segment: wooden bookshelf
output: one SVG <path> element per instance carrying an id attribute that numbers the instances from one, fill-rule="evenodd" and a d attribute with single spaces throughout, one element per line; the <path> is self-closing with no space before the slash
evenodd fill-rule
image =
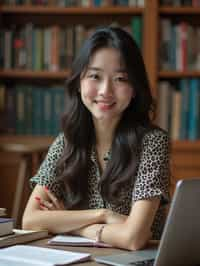
<path id="1" fill-rule="evenodd" d="M 189 78 L 200 78 L 200 71 L 181 71 L 183 72 L 179 71 L 161 71 L 158 73 L 158 77 L 160 78 L 167 79 L 172 79 Z"/>
<path id="2" fill-rule="evenodd" d="M 159 14 L 162 15 L 171 15 L 169 16 L 178 15 L 189 15 L 187 14 L 194 15 L 199 15 L 200 13 L 200 7 L 170 7 L 172 6 L 168 7 L 167 6 L 165 7 L 160 7 L 159 10 Z"/>
<path id="3" fill-rule="evenodd" d="M 121 7 L 117 6 L 103 7 L 59 7 L 53 6 L 49 7 L 43 6 L 3 6 L 2 5 L 1 10 L 2 15 L 15 14 L 29 15 L 32 14 L 39 15 L 37 14 L 46 15 L 98 15 L 103 15 L 101 16 L 110 15 L 120 15 L 129 14 L 142 15 L 143 11 L 143 8 L 137 7 Z"/>
<path id="4" fill-rule="evenodd" d="M 184 179 L 196 177 L 200 177 L 200 140 L 191 141 L 187 140 L 181 140 L 183 141 L 178 140 L 172 142 L 172 163 L 173 183 L 180 179 Z M 200 7 L 196 7 L 184 6 L 180 7 L 170 6 L 159 6 L 158 9 L 158 19 L 157 23 L 159 23 L 162 18 L 169 18 L 172 22 L 176 23 L 182 21 L 186 21 L 194 25 L 200 25 L 199 17 L 200 13 Z M 178 71 L 174 70 L 170 71 L 164 71 L 158 68 L 157 75 L 157 85 L 160 80 L 177 80 L 184 78 L 200 78 L 200 69 L 194 70 Z M 159 42 L 159 38 L 157 35 L 157 42 Z M 158 0 L 156 4 L 158 5 Z"/>
<path id="5" fill-rule="evenodd" d="M 3 79 L 41 79 L 52 80 L 56 79 L 58 80 L 62 80 L 66 79 L 69 75 L 70 74 L 70 70 L 62 71 L 58 71 L 54 72 L 50 71 L 39 71 L 21 70 L 0 70 L 0 78 Z"/>

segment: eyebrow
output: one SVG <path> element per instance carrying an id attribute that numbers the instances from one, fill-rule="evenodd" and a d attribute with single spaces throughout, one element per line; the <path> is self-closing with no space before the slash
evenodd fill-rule
<path id="1" fill-rule="evenodd" d="M 94 71 L 103 72 L 103 69 L 96 67 L 88 67 L 88 69 L 86 70 L 90 71 Z M 116 69 L 115 72 L 120 73 L 126 73 L 127 75 L 127 71 L 124 69 Z"/>

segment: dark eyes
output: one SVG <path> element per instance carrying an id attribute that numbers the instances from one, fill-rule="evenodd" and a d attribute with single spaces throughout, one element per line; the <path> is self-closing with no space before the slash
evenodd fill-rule
<path id="1" fill-rule="evenodd" d="M 117 81 L 122 82 L 128 82 L 128 79 L 125 77 L 118 77 L 114 79 Z"/>
<path id="2" fill-rule="evenodd" d="M 88 74 L 89 78 L 96 80 L 100 79 L 100 76 L 97 74 L 89 74 L 89 76 Z"/>
<path id="3" fill-rule="evenodd" d="M 113 81 L 116 82 L 128 82 L 128 78 L 123 76 L 115 76 L 117 77 L 113 77 Z M 100 80 L 104 78 L 99 75 L 100 74 L 93 73 L 89 74 L 88 73 L 88 78 L 89 78 L 93 80 Z"/>

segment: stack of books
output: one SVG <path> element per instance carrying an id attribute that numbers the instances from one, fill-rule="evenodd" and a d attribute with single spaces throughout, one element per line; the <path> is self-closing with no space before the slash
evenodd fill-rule
<path id="1" fill-rule="evenodd" d="M 6 214 L 6 208 L 0 208 L 0 217 L 7 215 Z"/>
<path id="2" fill-rule="evenodd" d="M 14 219 L 10 218 L 4 218 L 0 217 L 0 236 L 4 236 L 8 235 L 13 234 L 14 224 Z"/>
<path id="3" fill-rule="evenodd" d="M 0 208 L 0 237 L 3 236 L 4 236 L 8 235 L 13 234 L 14 220 L 10 218 L 6 218 L 3 216 L 6 216 L 6 209 L 4 208 Z"/>
<path id="4" fill-rule="evenodd" d="M 3 247 L 19 244 L 28 242 L 44 238 L 48 237 L 48 231 L 46 230 L 37 231 L 27 230 L 15 229 L 14 226 L 14 219 L 10 218 L 6 218 L 6 209 L 4 208 L 0 208 L 0 248 Z"/>

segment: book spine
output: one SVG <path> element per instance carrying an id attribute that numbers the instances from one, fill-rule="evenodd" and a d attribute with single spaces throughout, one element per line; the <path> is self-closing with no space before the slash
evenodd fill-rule
<path id="1" fill-rule="evenodd" d="M 16 133 L 19 134 L 25 134 L 25 101 L 25 89 L 22 85 L 18 85 L 17 87 L 16 85 L 16 94 L 17 92 L 16 99 L 16 104 L 17 112 L 16 110 L 17 115 L 16 124 Z"/>
<path id="2" fill-rule="evenodd" d="M 182 96 L 181 115 L 181 122 L 180 139 L 183 140 L 184 140 L 188 138 L 188 130 L 189 106 L 189 81 L 187 79 L 184 79 L 180 80 L 180 87 Z"/>
<path id="3" fill-rule="evenodd" d="M 162 70 L 167 70 L 171 69 L 171 64 L 170 60 L 172 47 L 171 37 L 172 29 L 171 21 L 168 19 L 162 19 L 161 22 L 161 38 L 160 51 L 160 55 L 161 61 L 160 62 Z"/>
<path id="4" fill-rule="evenodd" d="M 166 81 L 163 81 L 159 83 L 158 92 L 158 97 L 159 99 L 157 111 L 157 122 L 159 126 L 163 129 L 168 131 L 169 127 L 169 112 L 170 100 L 171 88 L 170 83 Z"/>
<path id="5" fill-rule="evenodd" d="M 181 114 L 181 94 L 179 89 L 174 88 L 172 92 L 172 114 L 173 114 L 171 118 L 171 138 L 174 140 L 178 140 L 180 138 Z"/>
<path id="6" fill-rule="evenodd" d="M 44 135 L 51 135 L 53 134 L 52 119 L 53 114 L 52 105 L 53 98 L 52 95 L 52 90 L 55 90 L 52 88 L 48 88 L 44 90 L 44 121 L 43 125 L 44 129 Z"/>
<path id="7" fill-rule="evenodd" d="M 15 88 L 9 85 L 5 88 L 5 130 L 7 134 L 15 134 L 16 132 L 16 92 Z"/>
<path id="8" fill-rule="evenodd" d="M 131 24 L 132 34 L 139 48 L 142 49 L 142 18 L 138 16 L 134 16 L 131 20 Z"/>
<path id="9" fill-rule="evenodd" d="M 199 98 L 199 87 L 198 89 L 199 84 L 199 80 L 197 79 L 191 79 L 190 81 L 190 85 L 189 104 L 189 110 L 188 129 L 188 139 L 191 140 L 196 140 L 198 137 L 198 125 L 199 107 L 199 103 L 200 105 Z"/>

